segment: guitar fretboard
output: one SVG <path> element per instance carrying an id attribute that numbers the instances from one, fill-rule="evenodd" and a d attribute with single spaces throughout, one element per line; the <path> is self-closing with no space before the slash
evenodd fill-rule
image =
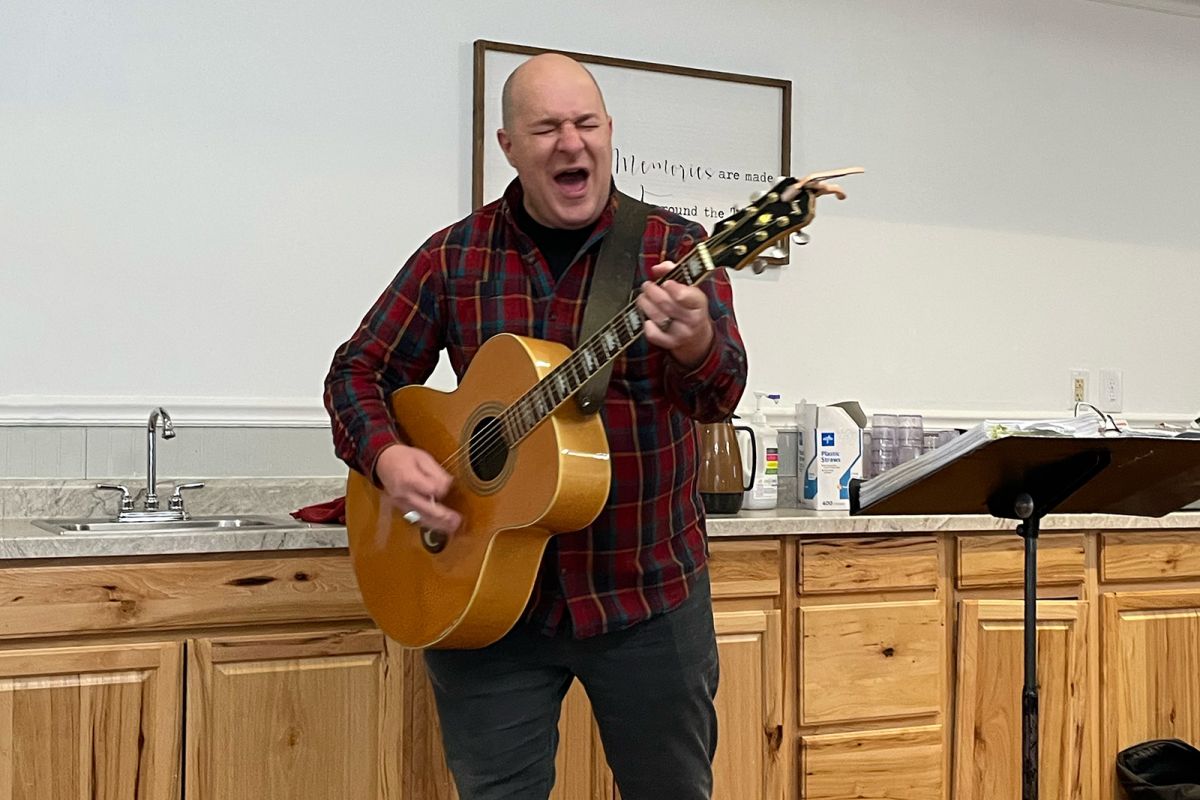
<path id="1" fill-rule="evenodd" d="M 630 303 L 625 309 L 577 347 L 575 351 L 500 415 L 500 423 L 506 443 L 512 448 L 580 389 L 607 364 L 615 359 L 641 336 L 646 318 L 635 303 Z M 705 243 L 700 243 L 681 260 L 673 271 L 659 280 L 660 284 L 668 280 L 694 285 L 705 279 L 715 268 Z"/>

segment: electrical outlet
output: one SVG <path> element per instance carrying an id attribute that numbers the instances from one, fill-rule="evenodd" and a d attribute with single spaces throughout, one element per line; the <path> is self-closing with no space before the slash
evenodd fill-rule
<path id="1" fill-rule="evenodd" d="M 1072 404 L 1080 402 L 1090 402 L 1089 383 L 1090 374 L 1088 370 L 1082 369 L 1073 369 L 1070 371 Z"/>
<path id="2" fill-rule="evenodd" d="M 1099 401 L 1096 406 L 1103 412 L 1115 413 L 1123 411 L 1123 396 L 1122 371 L 1114 368 L 1100 369 L 1099 378 Z"/>

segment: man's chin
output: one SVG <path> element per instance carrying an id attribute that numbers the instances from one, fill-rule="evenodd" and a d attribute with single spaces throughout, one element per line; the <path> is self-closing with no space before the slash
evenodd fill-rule
<path id="1" fill-rule="evenodd" d="M 577 203 L 572 203 L 560 206 L 554 210 L 558 223 L 557 227 L 572 229 L 582 228 L 593 224 L 599 217 L 603 207 L 590 198 Z"/>

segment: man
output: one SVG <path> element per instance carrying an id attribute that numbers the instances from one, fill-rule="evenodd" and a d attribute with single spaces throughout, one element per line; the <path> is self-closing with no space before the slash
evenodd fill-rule
<path id="1" fill-rule="evenodd" d="M 717 732 L 714 705 L 718 674 L 702 508 L 696 484 L 696 443 L 693 423 L 723 420 L 733 412 L 745 386 L 746 357 L 733 314 L 731 288 L 722 271 L 697 286 L 654 282 L 706 235 L 700 226 L 656 207 L 650 213 L 641 236 L 637 303 L 647 320 L 643 336 L 618 360 L 601 410 L 611 453 L 612 485 L 606 507 L 588 529 L 553 536 L 524 618 L 499 642 L 479 650 L 428 650 L 425 655 L 439 710 L 447 759 L 463 800 L 546 798 L 553 786 L 558 713 L 569 684 L 577 677 L 588 692 L 610 766 L 624 800 L 697 800 L 710 797 Z M 596 81 L 580 64 L 560 54 L 542 54 L 519 65 L 505 84 L 499 144 L 518 176 L 501 198 L 430 238 L 410 259 L 334 359 L 325 387 L 338 455 L 355 469 L 373 477 L 399 511 L 420 515 L 422 525 L 455 535 L 461 516 L 440 503 L 452 480 L 430 454 L 400 443 L 385 401 L 397 387 L 427 380 L 443 347 L 460 378 L 483 340 L 502 331 L 578 345 L 584 303 L 599 251 L 620 201 L 612 187 L 612 124 Z"/>

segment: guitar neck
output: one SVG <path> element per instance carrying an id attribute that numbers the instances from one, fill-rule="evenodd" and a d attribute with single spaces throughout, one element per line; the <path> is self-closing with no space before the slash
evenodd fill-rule
<path id="1" fill-rule="evenodd" d="M 569 356 L 503 412 L 501 422 L 510 446 L 521 440 L 577 392 L 606 365 L 614 360 L 643 335 L 646 317 L 632 301 L 620 312 L 578 346 Z M 658 280 L 659 285 L 669 280 L 690 285 L 698 285 L 716 269 L 705 243 L 701 242 L 683 257 L 672 271 Z"/>
<path id="2" fill-rule="evenodd" d="M 740 269 L 750 263 L 775 241 L 801 229 L 811 221 L 815 210 L 813 199 L 824 192 L 844 196 L 839 187 L 821 183 L 828 179 L 862 172 L 862 168 L 852 168 L 812 174 L 802 180 L 784 178 L 758 200 L 722 221 L 713 235 L 693 248 L 677 262 L 675 269 L 658 280 L 659 284 L 671 280 L 689 285 L 699 284 L 718 268 Z M 578 346 L 574 352 L 503 412 L 499 421 L 509 446 L 515 445 L 577 392 L 606 365 L 615 359 L 643 334 L 646 318 L 632 301 L 626 308 Z"/>

